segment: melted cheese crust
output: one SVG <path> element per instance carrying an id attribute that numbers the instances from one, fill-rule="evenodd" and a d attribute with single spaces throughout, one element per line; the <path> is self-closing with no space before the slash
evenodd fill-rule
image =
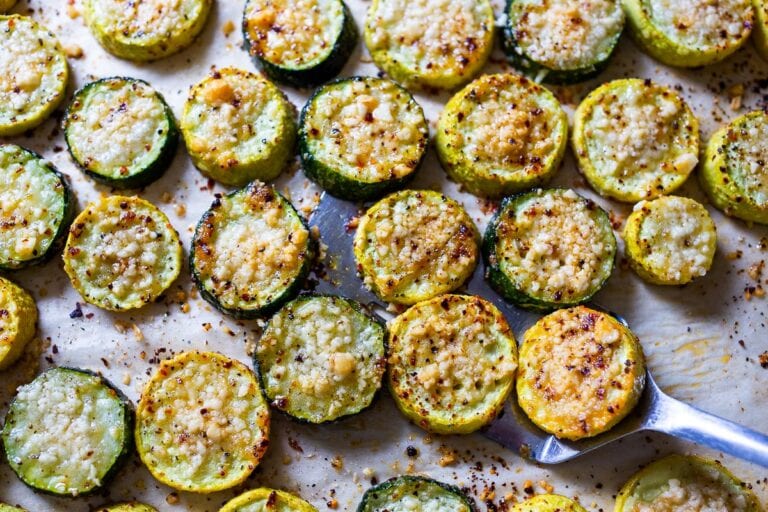
<path id="1" fill-rule="evenodd" d="M 668 481 L 665 489 L 649 502 L 638 501 L 628 512 L 667 512 L 671 511 L 680 512 L 745 512 L 749 510 L 746 500 L 742 494 L 732 494 L 724 485 L 719 485 L 717 481 L 705 481 L 691 480 L 683 481 L 673 478 Z"/>
<path id="2" fill-rule="evenodd" d="M 513 29 L 516 42 L 522 52 L 533 61 L 550 69 L 565 70 L 585 68 L 603 60 L 609 55 L 624 25 L 624 17 L 620 2 L 613 0 L 533 0 L 516 0 L 512 3 L 509 15 L 514 21 Z"/>
<path id="3" fill-rule="evenodd" d="M 423 110 L 408 92 L 390 80 L 367 77 L 363 79 L 355 79 L 329 85 L 313 98 L 311 108 L 304 113 L 302 130 L 306 135 L 310 149 L 317 160 L 345 176 L 360 181 L 371 183 L 401 178 L 414 172 L 420 163 L 428 142 L 428 129 Z"/>
<path id="4" fill-rule="evenodd" d="M 478 252 L 477 232 L 472 220 L 459 203 L 436 192 L 406 190 L 388 196 L 371 207 L 360 220 L 354 241 L 355 256 L 366 285 L 386 301 L 410 304 L 456 289 L 470 276 L 476 264 Z"/>
<path id="5" fill-rule="evenodd" d="M 751 29 L 753 14 L 751 0 L 643 0 L 644 9 L 654 25 L 668 38 L 681 45 L 701 50 L 710 50 L 735 44 L 747 37 Z"/>
<path id="6" fill-rule="evenodd" d="M 269 409 L 262 396 L 253 373 L 243 364 L 220 354 L 209 352 L 184 352 L 169 360 L 164 361 L 143 390 L 137 410 L 137 447 L 142 460 L 157 479 L 177 489 L 199 492 L 209 492 L 229 488 L 242 482 L 258 465 L 267 447 L 269 430 Z"/>
<path id="7" fill-rule="evenodd" d="M 343 5 L 340 0 L 250 0 L 246 5 L 244 17 L 244 25 L 252 44 L 252 50 L 260 57 L 274 64 L 294 69 L 309 68 L 324 60 L 333 50 L 344 24 L 344 14 Z"/>
<path id="8" fill-rule="evenodd" d="M 25 125 L 24 130 L 40 123 L 63 99 L 68 77 L 68 68 L 66 59 L 58 41 L 53 34 L 30 18 L 22 16 L 0 16 L 0 33 L 3 39 L 3 46 L 0 55 L 0 134 L 11 135 L 18 133 L 14 125 Z"/>

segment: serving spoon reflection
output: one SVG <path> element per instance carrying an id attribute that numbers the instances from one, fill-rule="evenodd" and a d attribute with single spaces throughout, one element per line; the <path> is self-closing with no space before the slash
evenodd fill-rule
<path id="1" fill-rule="evenodd" d="M 648 431 L 660 432 L 720 451 L 768 468 L 768 436 L 706 412 L 670 397 L 661 390 L 648 371 L 644 392 L 638 404 L 630 415 L 609 431 L 598 436 L 574 442 L 560 439 L 539 429 L 530 421 L 514 399 L 508 400 L 503 413 L 480 433 L 524 457 L 546 464 L 555 464 L 567 461 L 637 432 Z M 355 230 L 349 223 L 361 213 L 357 205 L 324 193 L 318 206 L 310 218 L 310 226 L 319 230 L 321 243 L 327 247 L 323 262 L 323 278 L 318 281 L 315 290 L 320 293 L 341 294 L 367 305 L 373 309 L 384 309 L 385 305 L 374 294 L 364 287 L 357 274 L 352 245 Z M 483 297 L 502 311 L 518 341 L 524 331 L 542 316 L 519 308 L 506 302 L 485 280 L 483 264 L 479 262 L 478 267 L 466 285 L 466 293 Z"/>

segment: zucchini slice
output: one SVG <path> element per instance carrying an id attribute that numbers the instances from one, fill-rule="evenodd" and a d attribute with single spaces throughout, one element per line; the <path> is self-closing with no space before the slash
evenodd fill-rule
<path id="1" fill-rule="evenodd" d="M 287 200 L 272 187 L 258 182 L 253 182 L 242 189 L 215 200 L 198 224 L 193 238 L 190 259 L 192 275 L 202 296 L 219 310 L 239 318 L 257 318 L 270 314 L 298 294 L 312 265 L 316 251 L 315 244 L 304 220 Z"/>
<path id="2" fill-rule="evenodd" d="M 59 367 L 46 371 L 29 384 L 20 387 L 10 407 L 2 433 L 2 439 L 9 464 L 20 479 L 31 488 L 54 495 L 75 497 L 90 493 L 100 488 L 116 473 L 132 449 L 133 409 L 127 398 L 107 380 L 89 371 Z"/>
<path id="3" fill-rule="evenodd" d="M 284 95 L 275 85 L 258 75 L 234 68 L 224 68 L 213 72 L 193 87 L 184 107 L 180 127 L 189 153 L 195 166 L 204 174 L 226 185 L 242 186 L 255 179 L 266 181 L 276 178 L 284 169 L 294 154 L 296 134 L 296 126 L 293 107 Z"/>
<path id="4" fill-rule="evenodd" d="M 637 404 L 645 384 L 645 363 L 641 345 L 635 335 L 613 316 L 582 306 L 559 310 L 542 318 L 524 334 L 519 357 L 519 369 L 516 386 L 519 405 L 535 425 L 558 438 L 577 440 L 594 436 L 607 431 L 620 422 Z"/>
<path id="5" fill-rule="evenodd" d="M 768 115 L 763 111 L 755 111 L 739 117 L 713 134 L 706 147 L 699 176 L 701 184 L 713 204 L 729 216 L 768 225 L 768 168 L 765 164 L 768 159 Z"/>
<path id="6" fill-rule="evenodd" d="M 409 512 L 413 511 L 434 512 L 477 512 L 474 501 L 457 487 L 428 478 L 416 476 L 407 476 L 403 475 L 390 479 L 367 490 L 357 508 L 357 512 Z"/>
<path id="7" fill-rule="evenodd" d="M 94 512 L 158 512 L 154 507 L 142 503 L 134 502 L 124 503 L 111 505 L 99 508 Z"/>
<path id="8" fill-rule="evenodd" d="M 412 178 L 420 166 L 426 151 L 429 133 L 423 110 L 408 91 L 390 80 L 371 77 L 355 77 L 334 82 L 317 90 L 302 110 L 299 131 L 299 150 L 306 175 L 334 195 L 349 200 L 362 200 L 373 199 L 398 188 Z"/>
<path id="9" fill-rule="evenodd" d="M 11 270 L 45 262 L 61 247 L 73 217 L 75 200 L 65 177 L 40 156 L 24 148 L 10 144 L 0 145 L 0 269 Z"/>
<path id="10" fill-rule="evenodd" d="M 16 4 L 17 0 L 0 0 L 0 14 L 8 12 L 12 7 Z M 0 507 L 0 512 L 3 510 Z"/>
<path id="11" fill-rule="evenodd" d="M 147 201 L 137 197 L 111 196 L 90 204 L 76 218 L 70 230 L 63 256 L 65 270 L 75 288 L 87 302 L 101 308 L 113 311 L 119 311 L 139 308 L 156 300 L 173 282 L 178 276 L 182 265 L 182 250 L 178 235 L 163 212 Z"/>
<path id="12" fill-rule="evenodd" d="M 271 318 L 258 344 L 254 360 L 264 394 L 274 407 L 299 420 L 311 423 L 324 423 L 359 413 L 371 406 L 381 386 L 384 373 L 387 331 L 383 323 L 364 310 L 362 305 L 352 300 L 336 296 L 302 296 L 287 304 Z"/>
<path id="13" fill-rule="evenodd" d="M 671 196 L 656 199 L 652 201 L 638 203 L 627 220 L 624 232 L 627 256 L 631 267 L 645 280 L 653 284 L 676 285 L 686 284 L 695 278 L 705 275 L 712 265 L 717 243 L 716 227 L 708 212 L 700 203 L 688 198 Z"/>
<path id="14" fill-rule="evenodd" d="M 507 0 L 503 44 L 506 55 L 513 64 L 532 78 L 549 83 L 572 83 L 584 81 L 597 75 L 607 66 L 623 31 L 625 20 L 620 0 L 562 0 L 544 3 L 540 0 Z"/>
<path id="15" fill-rule="evenodd" d="M 135 1 L 115 0 L 84 0 L 83 4 L 85 21 L 93 35 L 107 51 L 120 58 L 139 62 L 152 61 L 174 54 L 191 45 L 194 40 L 204 27 L 214 0 L 178 0 L 171 2 L 164 0 L 145 0 Z"/>
<path id="16" fill-rule="evenodd" d="M 551 494 L 544 494 L 536 496 L 514 505 L 510 512 L 588 512 L 581 505 L 567 497 Z"/>
<path id="17" fill-rule="evenodd" d="M 494 16 L 490 2 L 486 0 L 454 0 L 447 2 L 440 0 L 373 0 L 367 14 L 364 35 L 365 43 L 375 64 L 394 80 L 410 87 L 418 86 L 441 89 L 452 89 L 468 81 L 480 71 L 490 56 L 493 46 Z"/>
<path id="18" fill-rule="evenodd" d="M 471 218 L 459 203 L 438 192 L 423 190 L 404 190 L 390 195 L 373 205 L 360 219 L 353 243 L 354 255 L 365 285 L 384 301 L 410 305 L 456 289 L 470 277 L 477 263 L 479 234 Z"/>
<path id="19" fill-rule="evenodd" d="M 179 136 L 173 114 L 163 98 L 147 82 L 131 78 L 112 77 L 92 82 L 77 91 L 67 109 L 63 122 L 64 135 L 71 156 L 82 170 L 98 181 L 119 189 L 142 187 L 159 178 L 170 165 L 175 154 Z"/>
<path id="20" fill-rule="evenodd" d="M 758 53 L 766 60 L 768 60 L 768 3 L 764 0 L 752 0 L 753 6 L 755 13 L 755 26 L 753 30 L 753 42 Z"/>
<path id="21" fill-rule="evenodd" d="M 22 508 L 0 503 L 0 512 L 27 512 L 26 510 Z"/>
<path id="22" fill-rule="evenodd" d="M 630 31 L 636 42 L 650 55 L 664 64 L 680 67 L 698 67 L 721 61 L 744 45 L 750 34 L 754 20 L 751 0 L 622 0 Z"/>
<path id="23" fill-rule="evenodd" d="M 483 242 L 483 252 L 491 285 L 505 298 L 518 306 L 538 311 L 544 311 L 576 305 L 587 301 L 601 288 L 612 272 L 616 250 L 616 242 L 608 214 L 592 201 L 580 196 L 570 189 L 537 190 L 505 199 L 489 224 Z"/>
<path id="24" fill-rule="evenodd" d="M 684 183 L 698 163 L 699 145 L 699 131 L 698 120 L 683 99 L 672 89 L 647 80 L 635 79 L 621 79 L 604 84 L 591 92 L 579 106 L 574 116 L 573 145 L 579 168 L 593 188 L 602 195 L 626 202 L 635 202 L 671 193 Z"/>
<path id="25" fill-rule="evenodd" d="M 244 493 L 227 502 L 218 512 L 317 512 L 316 508 L 304 500 L 285 491 L 267 488 L 258 488 Z"/>
<path id="26" fill-rule="evenodd" d="M 162 362 L 143 390 L 137 410 L 137 421 L 135 434 L 137 449 L 141 459 L 155 478 L 161 482 L 178 490 L 202 493 L 208 493 L 227 489 L 240 484 L 253 472 L 267 450 L 269 431 L 269 408 L 261 393 L 255 376 L 252 371 L 240 362 L 217 353 L 192 351 L 179 353 L 173 358 Z"/>
<path id="27" fill-rule="evenodd" d="M 443 434 L 464 434 L 473 432 L 491 422 L 501 410 L 513 387 L 517 360 L 517 346 L 513 335 L 502 313 L 491 303 L 479 297 L 459 295 L 443 295 L 417 304 L 396 318 L 390 325 L 390 345 L 388 355 L 388 380 L 391 393 L 399 409 L 412 421 L 428 431 Z"/>
<path id="28" fill-rule="evenodd" d="M 446 173 L 472 193 L 493 197 L 500 197 L 524 190 L 546 182 L 557 172 L 567 145 L 568 119 L 558 101 L 551 92 L 522 76 L 510 74 L 483 75 L 466 86 L 449 100 L 439 118 L 435 140 L 437 154 Z"/>
<path id="29" fill-rule="evenodd" d="M 0 137 L 18 135 L 39 125 L 48 118 L 64 99 L 69 76 L 69 70 L 66 58 L 60 44 L 52 32 L 29 17 L 17 15 L 0 16 L 0 33 L 3 39 L 3 56 L 0 60 Z"/>
<path id="30" fill-rule="evenodd" d="M 7 279 L 0 277 L 0 370 L 8 369 L 22 354 L 27 344 L 35 336 L 38 313 L 35 301 L 26 290 Z"/>
<path id="31" fill-rule="evenodd" d="M 246 48 L 257 65 L 273 80 L 298 87 L 307 87 L 319 85 L 335 77 L 342 69 L 351 55 L 358 41 L 358 31 L 353 17 L 347 5 L 341 0 L 248 0 L 244 6 L 243 31 Z"/>
<path id="32" fill-rule="evenodd" d="M 622 488 L 617 498 L 615 512 L 665 512 L 672 511 L 745 512 L 762 512 L 763 509 L 753 491 L 720 463 L 700 457 L 672 454 L 649 464 L 633 476 Z"/>

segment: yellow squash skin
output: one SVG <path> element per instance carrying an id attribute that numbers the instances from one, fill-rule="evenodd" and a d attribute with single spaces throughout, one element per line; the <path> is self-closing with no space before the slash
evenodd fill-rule
<path id="1" fill-rule="evenodd" d="M 9 368 L 22 354 L 27 343 L 35 336 L 38 313 L 35 302 L 31 295 L 22 288 L 11 281 L 0 277 L 0 371 Z"/>
<path id="2" fill-rule="evenodd" d="M 542 494 L 526 500 L 520 503 L 515 504 L 510 512 L 587 512 L 584 508 L 574 501 L 566 497 L 552 494 Z"/>
<path id="3" fill-rule="evenodd" d="M 443 434 L 465 434 L 473 432 L 492 421 L 501 410 L 513 387 L 517 358 L 515 339 L 502 313 L 489 302 L 479 297 L 459 295 L 444 295 L 417 304 L 393 320 L 390 326 L 388 382 L 391 394 L 402 413 L 414 423 L 428 431 Z"/>
<path id="4" fill-rule="evenodd" d="M 244 493 L 227 502 L 218 512 L 241 512 L 247 510 L 250 512 L 317 512 L 317 509 L 309 503 L 300 498 L 285 491 L 267 488 L 258 488 Z"/>
<path id="5" fill-rule="evenodd" d="M 768 60 L 768 3 L 764 0 L 753 0 L 753 5 L 755 12 L 755 25 L 752 35 L 755 47 L 759 54 L 766 60 Z"/>
<path id="6" fill-rule="evenodd" d="M 762 512 L 763 509 L 753 491 L 726 468 L 718 462 L 694 455 L 686 455 L 672 454 L 651 463 L 637 473 L 625 483 L 617 497 L 614 512 L 635 512 L 639 503 L 648 504 L 669 487 L 670 480 L 674 479 L 683 484 L 691 482 L 696 482 L 705 486 L 710 489 L 720 487 L 727 492 L 730 497 L 739 496 L 743 497 L 744 512 Z M 672 510 L 667 507 L 662 510 Z"/>
<path id="7" fill-rule="evenodd" d="M 581 306 L 559 310 L 541 319 L 525 333 L 520 350 L 517 383 L 518 403 L 533 423 L 543 430 L 563 439 L 577 440 L 594 436 L 609 430 L 626 416 L 637 403 L 645 385 L 645 363 L 640 343 L 631 331 L 610 315 Z"/>
<path id="8" fill-rule="evenodd" d="M 758 165 L 755 169 L 748 169 L 746 164 L 732 157 L 744 157 L 743 151 L 735 156 L 731 154 L 743 138 L 747 136 L 751 127 L 759 127 L 765 130 L 768 125 L 768 114 L 762 111 L 754 111 L 739 117 L 713 134 L 706 147 L 699 174 L 700 182 L 713 205 L 728 215 L 747 221 L 768 224 L 768 200 L 765 196 L 768 192 L 768 167 Z M 765 197 L 761 199 L 744 188 L 743 178 L 748 177 L 754 178 L 757 183 L 761 183 L 759 192 Z M 761 158 L 768 151 L 764 150 L 755 157 Z M 764 139 L 760 138 L 760 144 L 768 144 Z M 735 173 L 744 173 L 741 177 L 733 175 Z"/>
<path id="9" fill-rule="evenodd" d="M 7 12 L 16 4 L 17 0 L 0 0 L 0 13 L 4 13 Z"/>
<path id="10" fill-rule="evenodd" d="M 691 68 L 708 65 L 721 61 L 735 52 L 745 44 L 750 34 L 755 16 L 751 9 L 744 11 L 743 28 L 738 37 L 702 47 L 688 46 L 679 41 L 676 41 L 662 31 L 652 20 L 647 0 L 621 0 L 626 15 L 632 37 L 644 51 L 659 61 L 670 66 Z M 697 23 L 697 13 L 692 13 L 692 24 Z M 690 0 L 674 0 L 680 2 L 690 2 Z"/>
<path id="11" fill-rule="evenodd" d="M 158 512 L 154 507 L 142 503 L 134 502 L 130 502 L 128 503 L 123 503 L 111 505 L 100 508 L 95 511 L 97 512 Z"/>

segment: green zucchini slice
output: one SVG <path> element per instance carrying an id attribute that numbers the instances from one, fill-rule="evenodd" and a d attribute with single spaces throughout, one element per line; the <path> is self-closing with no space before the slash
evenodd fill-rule
<path id="1" fill-rule="evenodd" d="M 305 221 L 288 201 L 272 187 L 258 182 L 253 182 L 247 186 L 215 201 L 199 222 L 193 238 L 190 259 L 192 275 L 203 297 L 222 312 L 241 318 L 256 318 L 270 314 L 298 294 L 312 265 L 316 249 Z"/>
<path id="2" fill-rule="evenodd" d="M 364 35 L 365 43 L 375 64 L 394 80 L 410 87 L 419 86 L 428 88 L 453 89 L 468 81 L 480 71 L 490 56 L 493 46 L 494 16 L 489 0 L 454 0 L 450 2 L 439 0 L 373 0 L 367 14 Z"/>
<path id="3" fill-rule="evenodd" d="M 708 212 L 700 203 L 688 198 L 670 196 L 656 199 L 652 201 L 638 203 L 627 220 L 624 232 L 627 256 L 631 267 L 645 280 L 653 284 L 672 285 L 686 284 L 695 278 L 705 275 L 712 265 L 717 243 L 716 227 Z"/>
<path id="4" fill-rule="evenodd" d="M 516 341 L 504 317 L 494 305 L 480 297 L 448 294 L 418 303 L 396 318 L 390 325 L 390 345 L 388 353 L 388 380 L 391 393 L 398 407 L 411 421 L 428 431 L 443 434 L 465 434 L 473 432 L 491 422 L 501 410 L 513 386 L 517 360 Z"/>
<path id="5" fill-rule="evenodd" d="M 137 197 L 111 196 L 90 204 L 78 215 L 71 227 L 63 255 L 65 270 L 75 288 L 88 303 L 113 312 L 139 308 L 156 300 L 178 277 L 182 262 L 182 250 L 178 235 L 163 212 L 147 201 Z"/>
<path id="6" fill-rule="evenodd" d="M 519 369 L 516 386 L 519 405 L 535 425 L 558 438 L 577 440 L 594 436 L 607 431 L 620 422 L 637 404 L 645 384 L 645 363 L 641 345 L 635 335 L 613 316 L 581 306 L 559 310 L 541 319 L 524 334 L 519 357 Z"/>
<path id="7" fill-rule="evenodd" d="M 381 386 L 385 369 L 386 329 L 383 323 L 364 310 L 362 305 L 352 300 L 336 296 L 302 296 L 287 304 L 271 318 L 259 342 L 254 359 L 264 394 L 274 407 L 299 420 L 311 423 L 324 423 L 359 413 L 371 406 Z"/>
<path id="8" fill-rule="evenodd" d="M 0 16 L 0 32 L 3 38 L 3 57 L 0 61 L 0 137 L 18 135 L 39 125 L 48 118 L 64 99 L 69 76 L 69 70 L 66 58 L 60 45 L 53 33 L 29 17 L 17 15 Z"/>
<path id="9" fill-rule="evenodd" d="M 621 79 L 604 84 L 591 92 L 579 106 L 574 116 L 573 145 L 579 168 L 593 188 L 602 195 L 626 202 L 635 202 L 671 193 L 684 183 L 698 163 L 699 143 L 698 120 L 683 99 L 672 89 L 647 80 L 633 79 Z"/>
<path id="10" fill-rule="evenodd" d="M 132 448 L 133 411 L 130 402 L 108 381 L 88 371 L 59 367 L 46 371 L 29 384 L 20 387 L 10 407 L 2 433 L 2 439 L 9 464 L 20 479 L 31 488 L 54 495 L 74 497 L 90 493 L 102 487 L 124 462 Z"/>
<path id="11" fill-rule="evenodd" d="M 753 40 L 755 47 L 758 52 L 764 59 L 768 60 L 768 3 L 764 0 L 754 0 L 752 1 L 755 14 L 755 26 L 753 30 Z"/>
<path id="12" fill-rule="evenodd" d="M 470 277 L 477 263 L 479 234 L 471 218 L 459 203 L 438 192 L 422 190 L 404 190 L 390 195 L 376 203 L 360 218 L 353 242 L 354 256 L 365 285 L 384 301 L 409 305 L 457 289 Z"/>
<path id="13" fill-rule="evenodd" d="M 317 512 L 316 508 L 304 500 L 285 491 L 267 488 L 258 488 L 244 493 L 227 502 L 218 512 Z"/>
<path id="14" fill-rule="evenodd" d="M 158 512 L 154 507 L 142 503 L 134 502 L 130 502 L 128 503 L 123 503 L 111 505 L 103 507 L 97 509 L 96 512 Z"/>
<path id="15" fill-rule="evenodd" d="M 171 2 L 164 0 L 144 0 L 127 2 L 123 0 L 84 0 L 83 4 L 85 21 L 93 35 L 107 51 L 120 58 L 140 62 L 157 60 L 176 53 L 191 45 L 194 40 L 204 27 L 214 0 L 178 0 Z"/>
<path id="16" fill-rule="evenodd" d="M 284 95 L 275 85 L 258 75 L 234 68 L 225 68 L 217 70 L 192 87 L 181 117 L 180 126 L 189 153 L 195 166 L 206 175 L 226 185 L 242 186 L 256 179 L 267 181 L 274 179 L 282 172 L 294 154 L 296 134 L 296 126 L 293 107 Z"/>
<path id="17" fill-rule="evenodd" d="M 0 512 L 27 512 L 26 510 L 22 508 L 0 503 Z"/>
<path id="18" fill-rule="evenodd" d="M 16 4 L 17 0 L 0 0 L 0 14 L 8 12 L 12 7 Z M 0 509 L 1 512 L 3 510 L 1 509 Z"/>
<path id="19" fill-rule="evenodd" d="M 35 153 L 15 145 L 0 145 L 0 269 L 11 270 L 45 262 L 61 247 L 70 224 L 74 216 L 74 198 L 66 179 L 54 166 Z"/>
<path id="20" fill-rule="evenodd" d="M 0 277 L 0 370 L 7 369 L 21 356 L 27 344 L 35 335 L 38 317 L 38 313 L 35 301 L 29 293 L 21 287 L 7 279 Z"/>
<path id="21" fill-rule="evenodd" d="M 273 80 L 298 87 L 306 87 L 319 85 L 335 77 L 342 69 L 351 55 L 358 41 L 358 31 L 353 17 L 347 5 L 341 0 L 248 0 L 245 5 L 243 20 L 243 31 L 246 48 L 258 66 Z"/>
<path id="22" fill-rule="evenodd" d="M 386 481 L 367 490 L 357 508 L 357 512 L 409 512 L 413 511 L 434 512 L 476 512 L 477 509 L 472 499 L 461 491 L 458 487 L 427 478 L 416 476 L 399 476 Z"/>
<path id="23" fill-rule="evenodd" d="M 82 170 L 98 181 L 119 189 L 141 187 L 159 178 L 170 165 L 175 154 L 179 136 L 173 114 L 163 98 L 146 82 L 131 78 L 112 77 L 91 82 L 75 93 L 63 121 L 64 135 L 71 156 Z"/>
<path id="24" fill-rule="evenodd" d="M 646 512 L 689 511 L 762 512 L 763 508 L 753 491 L 720 463 L 700 457 L 672 454 L 649 464 L 633 476 L 622 488 L 617 498 L 614 512 Z"/>
<path id="25" fill-rule="evenodd" d="M 539 0 L 507 0 L 503 44 L 506 55 L 514 65 L 538 82 L 569 83 L 584 81 L 597 75 L 607 66 L 624 28 L 625 19 L 620 0 L 561 0 L 553 2 L 543 2 Z"/>
<path id="26" fill-rule="evenodd" d="M 436 150 L 440 161 L 447 174 L 472 193 L 493 197 L 500 197 L 531 188 L 546 182 L 557 172 L 567 145 L 568 119 L 558 101 L 550 91 L 521 76 L 511 74 L 483 75 L 466 86 L 449 100 L 439 118 L 435 140 Z"/>
<path id="27" fill-rule="evenodd" d="M 713 204 L 730 216 L 763 224 L 768 224 L 768 168 L 765 164 L 768 160 L 768 115 L 763 111 L 755 111 L 739 117 L 713 134 L 706 147 L 699 176 L 701 184 Z"/>
<path id="28" fill-rule="evenodd" d="M 550 494 L 545 494 L 536 496 L 514 505 L 510 512 L 586 512 L 586 509 L 571 499 L 563 496 Z"/>
<path id="29" fill-rule="evenodd" d="M 571 306 L 588 301 L 603 285 L 613 271 L 616 243 L 608 214 L 593 202 L 576 194 L 573 190 L 559 189 L 538 190 L 505 199 L 488 226 L 483 243 L 483 250 L 489 280 L 493 287 L 509 301 L 525 308 L 542 311 Z"/>
<path id="30" fill-rule="evenodd" d="M 302 110 L 299 132 L 299 150 L 305 174 L 335 196 L 350 200 L 364 200 L 376 198 L 399 187 L 412 178 L 420 166 L 426 151 L 429 133 L 423 110 L 408 91 L 390 80 L 371 77 L 355 77 L 334 82 L 317 90 Z"/>
<path id="31" fill-rule="evenodd" d="M 630 31 L 636 42 L 650 55 L 664 64 L 680 67 L 698 67 L 721 61 L 744 45 L 750 34 L 754 20 L 751 0 L 622 0 Z"/>
<path id="32" fill-rule="evenodd" d="M 162 362 L 143 390 L 137 410 L 137 421 L 135 434 L 137 449 L 142 461 L 157 480 L 178 490 L 201 493 L 215 492 L 239 485 L 252 473 L 264 455 L 268 445 L 269 427 L 269 408 L 261 393 L 255 376 L 252 371 L 240 362 L 217 353 L 193 351 L 179 353 L 173 358 Z"/>

